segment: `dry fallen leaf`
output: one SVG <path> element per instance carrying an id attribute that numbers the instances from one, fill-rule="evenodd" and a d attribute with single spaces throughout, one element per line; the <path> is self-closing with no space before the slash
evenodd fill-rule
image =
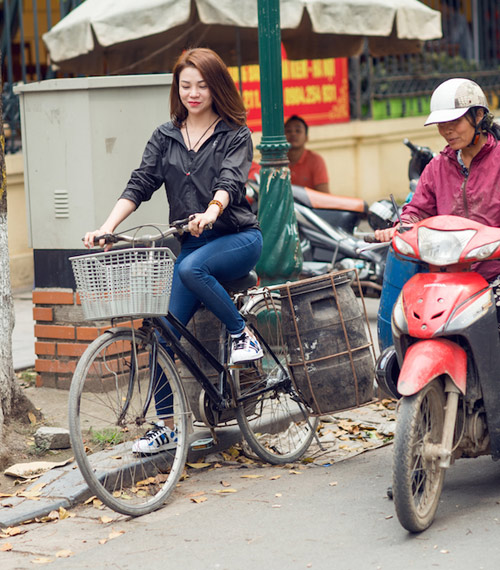
<path id="1" fill-rule="evenodd" d="M 207 497 L 205 496 L 202 496 L 198 497 L 194 497 L 190 499 L 192 503 L 193 502 L 196 503 L 196 504 L 205 502 L 206 500 L 207 502 Z"/>
<path id="2" fill-rule="evenodd" d="M 236 489 L 232 488 L 226 488 L 224 489 L 219 489 L 214 492 L 219 493 L 223 493 L 221 494 L 228 493 L 236 493 L 237 491 Z"/>
<path id="3" fill-rule="evenodd" d="M 56 557 L 59 558 L 68 558 L 74 555 L 74 554 L 72 551 L 68 550 L 61 550 L 56 553 Z"/>
<path id="4" fill-rule="evenodd" d="M 75 516 L 75 514 L 66 510 L 64 507 L 60 507 L 58 513 L 59 511 L 59 519 L 62 520 L 69 518 L 71 518 Z"/>
<path id="5" fill-rule="evenodd" d="M 13 547 L 12 544 L 7 542 L 8 543 L 3 543 L 0 547 L 0 551 L 7 552 L 7 551 L 11 551 Z"/>
<path id="6" fill-rule="evenodd" d="M 108 516 L 101 516 L 99 520 L 101 524 L 107 524 L 111 522 L 113 522 L 114 519 Z"/>
<path id="7" fill-rule="evenodd" d="M 21 534 L 23 534 L 27 532 L 26 530 L 21 530 L 21 528 L 19 527 L 8 527 L 8 528 L 2 530 L 2 537 L 15 536 Z"/>
<path id="8" fill-rule="evenodd" d="M 36 417 L 32 412 L 28 412 L 28 417 L 31 424 L 31 425 L 35 425 L 37 421 Z"/>
<path id="9" fill-rule="evenodd" d="M 110 540 L 118 537 L 124 534 L 125 532 L 124 530 L 120 530 L 118 531 L 113 531 L 109 534 L 108 539 Z"/>
<path id="10" fill-rule="evenodd" d="M 39 498 L 41 494 L 41 490 L 45 487 L 47 483 L 38 483 L 31 488 L 26 490 L 23 492 L 19 494 L 19 496 L 30 499 L 35 500 L 39 500 Z"/>
<path id="11" fill-rule="evenodd" d="M 220 481 L 220 484 L 225 487 L 229 487 L 230 485 L 230 483 L 226 481 L 222 481 L 224 480 Z"/>
<path id="12" fill-rule="evenodd" d="M 243 478 L 247 478 L 252 479 L 262 478 L 263 476 L 264 475 L 254 474 L 250 474 L 246 475 L 242 475 L 239 477 Z"/>
<path id="13" fill-rule="evenodd" d="M 30 561 L 34 564 L 48 564 L 53 562 L 53 560 L 52 558 L 44 557 L 39 557 L 32 560 Z"/>
<path id="14" fill-rule="evenodd" d="M 187 467 L 188 466 L 195 469 L 201 469 L 206 468 L 211 466 L 211 464 L 209 463 L 187 463 Z"/>
<path id="15" fill-rule="evenodd" d="M 331 482 L 328 484 L 331 486 L 336 486 L 337 484 L 337 482 L 335 481 Z"/>
<path id="16" fill-rule="evenodd" d="M 292 474 L 303 474 L 299 471 L 295 470 L 290 470 L 289 473 Z"/>
<path id="17" fill-rule="evenodd" d="M 40 518 L 39 521 L 43 523 L 50 522 L 57 520 L 59 520 L 59 512 L 55 510 L 53 510 L 47 515 Z"/>
<path id="18" fill-rule="evenodd" d="M 142 480 L 137 482 L 136 485 L 137 487 L 146 486 L 153 484 L 156 482 L 155 477 L 149 477 L 148 479 Z"/>
<path id="19" fill-rule="evenodd" d="M 232 458 L 236 458 L 239 457 L 240 453 L 240 450 L 234 447 L 232 447 L 225 451 L 223 455 L 228 455 Z"/>
<path id="20" fill-rule="evenodd" d="M 276 475 L 274 476 L 273 476 L 269 479 L 272 480 L 276 480 L 282 477 L 280 476 L 282 475 Z"/>

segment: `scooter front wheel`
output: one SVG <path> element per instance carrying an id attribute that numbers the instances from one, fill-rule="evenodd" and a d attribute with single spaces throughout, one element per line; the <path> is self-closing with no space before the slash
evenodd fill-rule
<path id="1" fill-rule="evenodd" d="M 393 479 L 393 495 L 397 516 L 402 526 L 410 532 L 421 532 L 432 524 L 439 503 L 444 477 L 444 470 L 439 464 L 439 454 L 437 450 L 442 440 L 445 411 L 445 396 L 442 384 L 439 380 L 434 380 L 415 395 L 401 398 L 397 421 L 394 446 Z"/>

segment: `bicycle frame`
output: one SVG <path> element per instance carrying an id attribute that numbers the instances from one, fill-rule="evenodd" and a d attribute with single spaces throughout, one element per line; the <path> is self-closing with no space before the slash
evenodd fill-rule
<path id="1" fill-rule="evenodd" d="M 228 348 L 228 340 L 226 327 L 222 324 L 221 339 L 225 339 L 220 345 L 219 360 L 214 357 L 192 333 L 172 314 L 168 313 L 165 318 L 180 334 L 211 366 L 219 375 L 218 387 L 214 385 L 193 359 L 184 349 L 179 339 L 171 329 L 167 326 L 162 318 L 154 317 L 146 320 L 152 323 L 153 327 L 158 329 L 173 351 L 189 370 L 193 376 L 200 384 L 217 410 L 220 411 L 234 407 L 238 403 L 245 401 L 268 391 L 268 387 L 236 399 L 233 404 L 233 397 L 228 398 L 226 388 L 228 384 L 226 375 L 231 371 L 221 362 L 227 362 Z M 283 382 L 291 382 L 288 372 L 284 367 L 261 334 L 253 325 L 248 324 L 259 340 L 266 348 L 283 374 Z"/>

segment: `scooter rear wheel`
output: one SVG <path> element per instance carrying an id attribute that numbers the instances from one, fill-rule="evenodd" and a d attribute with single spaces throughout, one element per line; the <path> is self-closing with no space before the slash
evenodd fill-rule
<path id="1" fill-rule="evenodd" d="M 439 459 L 436 450 L 442 440 L 445 410 L 445 396 L 441 381 L 434 380 L 415 395 L 402 398 L 398 414 L 394 448 L 393 481 L 393 495 L 397 516 L 402 526 L 410 532 L 421 532 L 432 524 L 439 503 L 444 477 L 444 469 L 439 466 Z"/>

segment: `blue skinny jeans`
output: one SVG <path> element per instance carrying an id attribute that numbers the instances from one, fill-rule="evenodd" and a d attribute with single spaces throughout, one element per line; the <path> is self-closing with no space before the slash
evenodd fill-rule
<path id="1" fill-rule="evenodd" d="M 242 278 L 254 268 L 262 252 L 262 233 L 256 229 L 250 229 L 237 233 L 221 235 L 211 230 L 205 231 L 199 238 L 189 235 L 182 244 L 181 251 L 175 263 L 169 311 L 186 325 L 202 304 L 225 324 L 229 333 L 238 334 L 244 330 L 245 323 L 229 295 L 220 282 Z M 162 375 L 157 375 L 157 384 L 155 392 L 156 410 L 159 418 L 171 414 L 173 405 L 170 387 Z M 165 324 L 180 338 L 180 334 L 164 319 Z M 167 352 L 173 357 L 172 351 L 162 343 Z"/>

